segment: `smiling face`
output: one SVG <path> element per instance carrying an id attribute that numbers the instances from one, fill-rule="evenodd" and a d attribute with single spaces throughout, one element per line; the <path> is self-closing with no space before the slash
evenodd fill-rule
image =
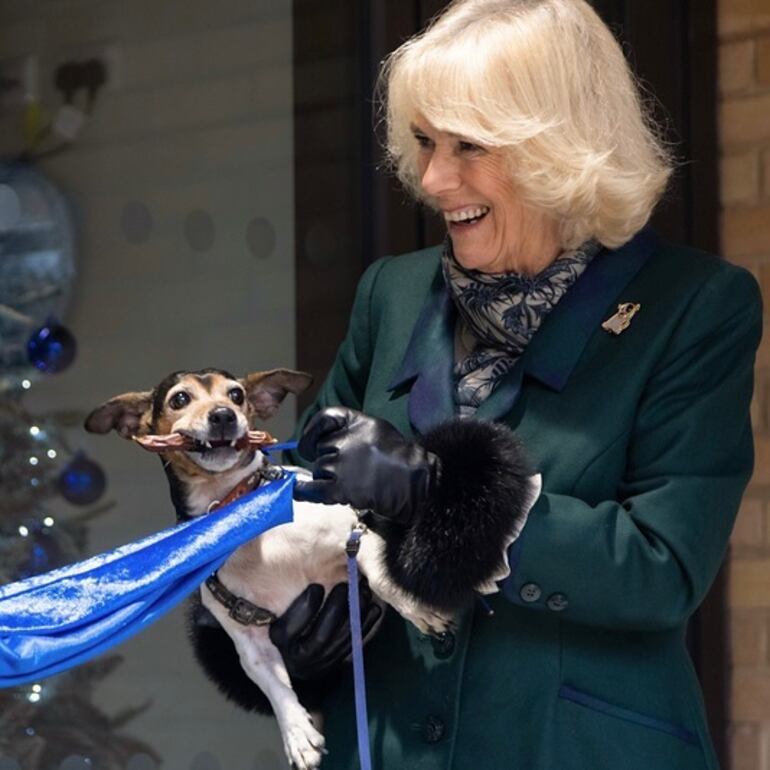
<path id="1" fill-rule="evenodd" d="M 150 440 L 140 442 L 144 448 L 159 452 L 166 465 L 173 465 L 175 470 L 186 478 L 221 473 L 252 461 L 256 447 L 269 443 L 270 436 L 253 430 L 256 423 L 271 418 L 288 393 L 300 394 L 313 382 L 310 374 L 282 368 L 248 374 L 242 378 L 236 378 L 224 370 L 208 369 L 191 372 L 180 371 L 170 375 L 151 391 L 133 391 L 116 396 L 95 409 L 86 418 L 84 426 L 91 433 L 104 434 L 113 430 L 126 439 L 143 438 Z"/>
<path id="2" fill-rule="evenodd" d="M 249 429 L 246 396 L 242 383 L 222 373 L 212 373 L 201 374 L 185 374 L 163 394 L 158 394 L 160 403 L 155 404 L 158 414 L 154 421 L 160 433 L 169 434 L 179 434 L 192 440 L 192 447 L 184 450 L 184 454 L 196 465 L 210 472 L 220 472 L 235 466 L 245 449 L 237 445 Z"/>
<path id="3" fill-rule="evenodd" d="M 418 166 L 422 190 L 426 203 L 442 213 L 451 239 L 455 258 L 464 267 L 489 273 L 516 272 L 536 274 L 553 262 L 560 252 L 556 223 L 525 204 L 515 189 L 507 168 L 508 162 L 503 149 L 482 147 L 456 135 L 435 129 L 427 120 L 418 117 L 412 124 L 412 131 L 418 146 Z"/>

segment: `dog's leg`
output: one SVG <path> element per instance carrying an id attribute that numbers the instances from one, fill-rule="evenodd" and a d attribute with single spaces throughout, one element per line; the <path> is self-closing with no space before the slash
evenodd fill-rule
<path id="1" fill-rule="evenodd" d="M 438 635 L 451 629 L 454 625 L 452 616 L 422 603 L 402 590 L 389 578 L 384 565 L 383 552 L 384 543 L 381 537 L 368 529 L 361 538 L 359 551 L 357 558 L 361 571 L 366 577 L 372 592 L 389 604 L 403 617 L 412 623 L 424 634 Z"/>
<path id="2" fill-rule="evenodd" d="M 270 640 L 267 627 L 243 626 L 232 619 L 229 614 L 211 595 L 207 588 L 201 590 L 201 602 L 211 611 L 232 640 L 238 654 L 241 666 L 246 674 L 262 691 L 270 702 L 280 730 L 286 755 L 290 763 L 299 770 L 314 770 L 319 767 L 323 755 L 325 742 L 323 735 L 316 729 L 309 714 L 299 701 L 291 685 L 291 681 L 280 653 Z"/>
<path id="3" fill-rule="evenodd" d="M 279 651 L 271 642 L 266 628 L 232 629 L 232 620 L 226 629 L 233 640 L 243 669 L 269 699 L 280 729 L 288 761 L 299 770 L 315 770 L 320 764 L 324 750 L 324 737 L 315 727 L 309 714 L 301 704 L 291 686 L 290 679 Z"/>

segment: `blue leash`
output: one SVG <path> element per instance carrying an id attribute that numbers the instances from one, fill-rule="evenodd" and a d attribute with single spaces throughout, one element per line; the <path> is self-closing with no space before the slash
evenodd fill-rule
<path id="1" fill-rule="evenodd" d="M 356 558 L 360 545 L 360 538 L 364 531 L 361 527 L 352 530 L 350 537 L 346 545 L 349 595 L 349 602 L 352 650 L 357 738 L 361 770 L 371 770 L 372 766 L 371 761 L 364 671 L 363 648 L 357 565 Z"/>
<path id="2" fill-rule="evenodd" d="M 348 584 L 348 594 L 351 634 L 357 738 L 361 770 L 372 770 L 366 699 L 363 653 L 363 647 L 357 561 L 356 556 L 360 547 L 360 540 L 364 528 L 354 528 L 346 544 Z M 296 449 L 298 442 L 287 442 L 266 447 L 260 451 L 269 455 L 275 452 Z"/>
<path id="3" fill-rule="evenodd" d="M 275 452 L 288 451 L 296 449 L 299 442 L 293 441 L 288 442 L 278 443 L 263 447 L 260 451 L 261 451 L 265 454 L 269 455 Z"/>

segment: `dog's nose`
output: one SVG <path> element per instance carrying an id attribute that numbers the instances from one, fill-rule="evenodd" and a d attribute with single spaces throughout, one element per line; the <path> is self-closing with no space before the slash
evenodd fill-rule
<path id="1" fill-rule="evenodd" d="M 209 424 L 213 427 L 224 429 L 235 424 L 237 419 L 235 412 L 230 407 L 216 407 L 209 412 L 208 419 Z"/>

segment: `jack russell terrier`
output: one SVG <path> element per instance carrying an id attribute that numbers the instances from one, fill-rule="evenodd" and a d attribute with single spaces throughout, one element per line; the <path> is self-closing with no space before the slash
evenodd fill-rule
<path id="1" fill-rule="evenodd" d="M 358 524 L 358 513 L 350 507 L 294 501 L 293 522 L 272 529 L 237 549 L 200 588 L 200 605 L 192 611 L 189 633 L 199 662 L 224 693 L 240 705 L 251 710 L 266 711 L 253 684 L 264 694 L 277 720 L 288 761 L 301 770 L 315 770 L 325 753 L 324 738 L 295 692 L 280 653 L 269 638 L 269 626 L 311 582 L 322 585 L 326 592 L 347 579 L 345 546 L 352 529 Z M 170 485 L 171 496 L 179 521 L 200 516 L 283 472 L 271 463 L 261 449 L 275 440 L 255 427 L 273 415 L 288 393 L 299 394 L 311 384 L 311 375 L 286 369 L 252 373 L 240 379 L 220 369 L 174 372 L 152 390 L 120 394 L 95 409 L 85 420 L 86 431 L 103 434 L 113 431 L 159 453 Z M 425 634 L 442 634 L 453 626 L 453 611 L 459 608 L 458 596 L 447 601 L 427 602 L 397 580 L 398 570 L 390 569 L 384 538 L 368 529 L 361 538 L 357 561 L 376 601 L 387 603 Z M 498 490 L 504 521 L 494 527 L 496 540 L 486 546 L 490 555 L 478 573 L 478 549 L 468 567 L 471 593 L 485 594 L 497 591 L 495 583 L 510 574 L 505 554 L 510 543 L 519 533 L 539 489 L 539 478 L 529 476 L 522 462 L 516 462 L 512 488 Z M 421 552 L 430 550 L 430 542 L 421 544 Z M 464 569 L 455 559 L 451 570 Z M 246 674 L 248 685 L 236 680 Z"/>

